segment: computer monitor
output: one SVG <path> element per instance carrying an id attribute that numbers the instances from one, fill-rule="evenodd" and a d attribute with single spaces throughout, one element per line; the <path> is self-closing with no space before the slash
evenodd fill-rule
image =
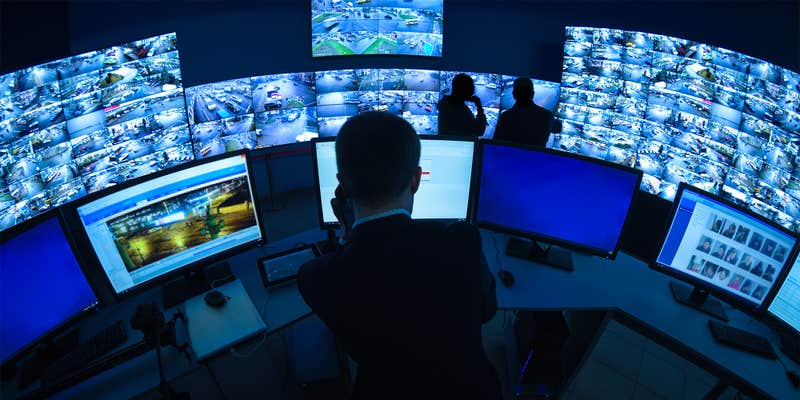
<path id="1" fill-rule="evenodd" d="M 796 335 L 800 335 L 800 256 L 797 256 L 782 278 L 777 286 L 774 296 L 769 302 L 767 309 L 770 316 L 782 322 L 784 326 L 790 328 Z"/>
<path id="2" fill-rule="evenodd" d="M 469 217 L 471 187 L 475 148 L 475 140 L 438 137 L 421 137 L 420 165 L 422 169 L 422 175 L 420 187 L 414 198 L 414 205 L 411 217 L 415 219 L 454 220 L 465 219 Z M 334 139 L 321 139 L 314 142 L 314 160 L 318 207 L 322 228 L 331 228 L 339 224 L 330 206 L 330 202 L 338 185 L 335 146 Z"/>
<path id="3" fill-rule="evenodd" d="M 510 233 L 609 258 L 615 258 L 619 240 L 642 175 L 640 171 L 609 162 L 550 149 L 487 141 L 481 143 L 478 196 L 476 218 L 479 226 Z M 535 243 L 529 244 L 513 239 L 506 250 L 509 255 L 518 256 L 559 268 L 571 269 L 571 253 L 551 247 L 546 253 Z"/>
<path id="4" fill-rule="evenodd" d="M 728 319 L 720 303 L 707 297 L 711 292 L 748 312 L 755 313 L 761 308 L 765 298 L 782 272 L 798 239 L 788 229 L 722 198 L 682 182 L 677 193 L 669 227 L 653 268 L 694 285 L 694 290 L 672 283 L 671 288 L 675 299 L 724 320 Z"/>
<path id="5" fill-rule="evenodd" d="M 57 212 L 52 211 L 0 233 L 0 359 L 5 365 L 39 340 L 81 315 L 95 308 L 99 302 L 81 268 L 78 256 Z"/>
<path id="6" fill-rule="evenodd" d="M 75 206 L 77 216 L 100 265 L 115 293 L 120 295 L 190 266 L 212 261 L 243 247 L 260 243 L 265 237 L 256 204 L 246 155 L 238 152 L 191 163 L 176 169 L 135 181 L 119 190 L 109 192 L 105 191 L 85 199 Z"/>

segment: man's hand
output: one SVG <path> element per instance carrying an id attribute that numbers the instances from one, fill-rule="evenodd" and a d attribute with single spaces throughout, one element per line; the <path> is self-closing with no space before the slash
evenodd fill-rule
<path id="1" fill-rule="evenodd" d="M 349 241 L 349 237 L 351 229 L 351 226 L 354 220 L 354 214 L 351 201 L 346 197 L 344 196 L 340 186 L 337 186 L 335 193 L 335 197 L 331 199 L 331 206 L 335 215 L 342 227 L 342 237 L 345 241 Z"/>

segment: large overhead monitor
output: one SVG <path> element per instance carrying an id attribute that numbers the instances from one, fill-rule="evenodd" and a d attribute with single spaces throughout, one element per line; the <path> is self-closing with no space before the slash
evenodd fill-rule
<path id="1" fill-rule="evenodd" d="M 719 303 L 707 297 L 711 293 L 753 313 L 760 309 L 767 295 L 784 268 L 798 239 L 789 230 L 756 214 L 720 197 L 682 183 L 676 196 L 674 209 L 665 239 L 653 268 L 694 285 L 694 290 L 672 283 L 671 288 L 676 300 L 699 309 L 722 319 L 726 319 L 724 311 Z"/>
<path id="2" fill-rule="evenodd" d="M 185 268 L 218 258 L 235 250 L 258 243 L 264 239 L 263 227 L 258 213 L 246 156 L 242 153 L 235 153 L 190 164 L 143 180 L 139 180 L 121 189 L 88 197 L 75 206 L 77 216 L 100 265 L 115 293 L 119 295 Z"/>
<path id="3" fill-rule="evenodd" d="M 415 196 L 412 218 L 417 219 L 456 220 L 469 218 L 470 194 L 476 142 L 471 140 L 437 137 L 421 138 L 420 165 L 422 169 L 422 180 L 418 191 Z M 323 228 L 334 227 L 339 223 L 330 206 L 330 202 L 338 185 L 335 146 L 335 140 L 319 140 L 314 142 L 315 179 L 320 220 Z"/>
<path id="4" fill-rule="evenodd" d="M 478 225 L 610 258 L 615 257 L 619 240 L 642 175 L 640 171 L 604 161 L 539 147 L 528 147 L 496 142 L 481 142 L 480 168 L 476 220 Z M 571 269 L 571 255 L 552 248 L 545 254 L 536 246 L 526 248 L 507 248 L 510 255 L 521 256 L 564 269 Z M 512 240 L 513 247 L 522 243 Z"/>
<path id="5" fill-rule="evenodd" d="M 35 219 L 0 233 L 0 360 L 4 364 L 43 337 L 82 314 L 96 307 L 99 302 L 82 271 L 79 259 L 57 213 L 49 212 Z"/>

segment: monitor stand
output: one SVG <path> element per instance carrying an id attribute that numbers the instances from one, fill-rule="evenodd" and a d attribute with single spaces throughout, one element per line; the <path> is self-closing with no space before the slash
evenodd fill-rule
<path id="1" fill-rule="evenodd" d="M 696 287 L 688 287 L 674 282 L 670 282 L 670 289 L 676 301 L 699 310 L 707 314 L 727 322 L 729 320 L 720 301 L 710 297 L 707 290 Z"/>
<path id="2" fill-rule="evenodd" d="M 779 341 L 779 349 L 788 357 L 800 365 L 800 337 L 786 329 L 779 329 L 777 330 Z"/>
<path id="3" fill-rule="evenodd" d="M 551 246 L 546 250 L 542 248 L 540 244 L 535 241 L 529 241 L 513 237 L 511 237 L 508 242 L 506 249 L 506 255 L 527 260 L 565 270 L 570 271 L 574 271 L 571 252 Z"/>
<path id="4" fill-rule="evenodd" d="M 226 261 L 210 266 L 206 272 L 202 268 L 194 270 L 187 271 L 183 277 L 175 279 L 164 286 L 162 295 L 163 307 L 166 310 L 186 301 L 191 298 L 207 291 L 213 287 L 217 287 L 237 279 L 232 273 L 230 267 Z"/>

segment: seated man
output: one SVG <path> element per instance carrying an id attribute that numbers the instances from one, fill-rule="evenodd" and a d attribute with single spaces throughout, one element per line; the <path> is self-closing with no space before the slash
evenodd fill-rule
<path id="1" fill-rule="evenodd" d="M 352 399 L 498 399 L 502 396 L 498 378 L 482 347 L 481 326 L 496 313 L 495 283 L 486 265 L 479 230 L 467 223 L 441 224 L 415 221 L 410 218 L 415 194 L 420 186 L 420 141 L 411 125 L 404 120 L 386 113 L 369 112 L 351 118 L 342 126 L 336 141 L 339 188 L 331 204 L 343 227 L 345 243 L 335 252 L 312 261 L 299 268 L 298 286 L 305 301 L 334 333 L 358 366 Z"/>

